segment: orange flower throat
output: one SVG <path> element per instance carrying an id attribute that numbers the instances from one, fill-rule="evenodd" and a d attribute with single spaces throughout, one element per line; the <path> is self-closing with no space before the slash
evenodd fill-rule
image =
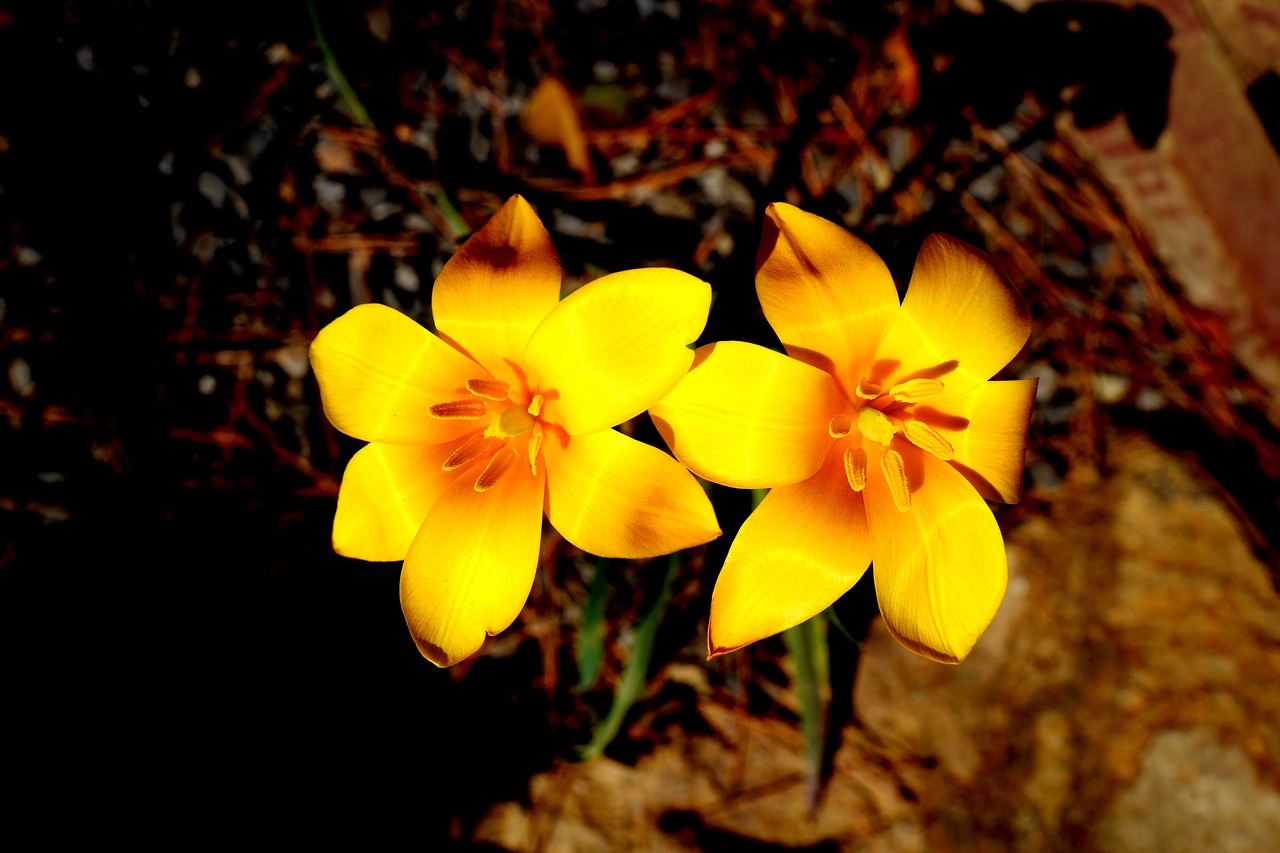
<path id="1" fill-rule="evenodd" d="M 488 455 L 489 461 L 477 478 L 474 487 L 477 492 L 484 492 L 491 488 L 523 457 L 527 459 L 532 475 L 537 476 L 539 459 L 543 442 L 543 424 L 540 419 L 544 398 L 539 394 L 533 394 L 527 405 L 516 403 L 511 399 L 511 386 L 504 381 L 493 379 L 471 379 L 464 384 L 470 398 L 434 404 L 429 410 L 432 417 L 439 419 L 480 421 L 488 419 L 488 425 L 469 434 L 442 464 L 443 471 L 452 471 L 467 465 L 480 458 Z M 530 438 L 522 445 L 512 440 L 527 434 Z"/>
<path id="2" fill-rule="evenodd" d="M 867 485 L 868 454 L 862 446 L 863 439 L 883 446 L 880 467 L 897 509 L 905 513 L 911 507 L 911 490 L 904 457 L 893 446 L 900 436 L 910 443 L 944 461 L 952 460 L 954 453 L 952 445 L 937 429 L 917 417 L 914 404 L 939 394 L 945 387 L 940 380 L 928 378 L 910 379 L 895 385 L 886 392 L 880 386 L 863 378 L 858 384 L 849 411 L 841 412 L 832 417 L 828 425 L 828 433 L 833 439 L 846 440 L 856 430 L 858 435 L 847 441 L 843 459 L 847 482 L 856 493 L 862 491 Z"/>

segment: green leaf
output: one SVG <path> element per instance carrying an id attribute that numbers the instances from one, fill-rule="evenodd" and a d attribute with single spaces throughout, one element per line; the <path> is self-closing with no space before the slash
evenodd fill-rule
<path id="1" fill-rule="evenodd" d="M 377 129 L 355 91 L 343 73 L 322 29 L 317 12 L 311 0 L 306 0 L 306 8 L 316 35 L 318 45 L 321 51 L 326 70 L 341 95 L 357 124 L 368 129 Z"/>
<path id="2" fill-rule="evenodd" d="M 626 714 L 641 695 L 648 682 L 648 672 L 662 615 L 670 598 L 672 585 L 679 562 L 679 551 L 669 556 L 668 566 L 657 599 L 638 625 L 633 646 L 621 679 L 615 691 L 613 702 L 607 715 L 595 726 L 591 740 L 579 753 L 581 760 L 588 760 L 601 754 L 618 733 Z"/>
<path id="3" fill-rule="evenodd" d="M 608 558 L 599 558 L 595 564 L 588 594 L 575 644 L 576 655 L 579 672 L 578 691 L 590 690 L 597 681 L 603 664 L 605 636 L 605 617 L 608 594 Z"/>
<path id="4" fill-rule="evenodd" d="M 796 689 L 800 703 L 800 720 L 807 766 L 806 781 L 811 811 L 816 808 L 821 789 L 824 756 L 827 707 L 821 690 L 829 678 L 828 659 L 827 622 L 825 613 L 819 613 L 805 622 L 783 632 L 783 639 L 793 663 Z"/>

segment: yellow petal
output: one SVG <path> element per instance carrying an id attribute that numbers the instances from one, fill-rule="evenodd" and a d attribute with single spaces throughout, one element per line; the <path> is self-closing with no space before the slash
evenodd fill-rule
<path id="1" fill-rule="evenodd" d="M 557 255 L 546 230 L 528 203 L 518 194 L 507 201 L 487 224 L 470 237 L 446 264 L 434 283 L 432 295 L 433 314 L 438 332 L 491 371 L 494 376 L 518 387 L 522 378 L 512 365 L 520 365 L 528 337 L 559 300 L 562 273 Z"/>
<path id="2" fill-rule="evenodd" d="M 803 622 L 830 605 L 854 585 L 865 571 L 871 558 L 870 540 L 862 495 L 849 489 L 842 451 L 836 447 L 816 474 L 800 483 L 774 488 L 744 523 L 731 546 L 713 592 L 708 641 L 710 656 L 729 652 Z"/>
<path id="3" fill-rule="evenodd" d="M 575 546 L 602 557 L 648 558 L 704 543 L 721 535 L 712 506 L 701 486 L 685 468 L 667 454 L 611 429 L 570 438 L 557 431 L 547 433 L 543 448 L 547 477 L 547 515 L 553 527 Z"/>
<path id="4" fill-rule="evenodd" d="M 775 203 L 769 206 L 757 262 L 757 289 L 763 311 L 790 355 L 832 374 L 847 397 L 852 398 L 862 371 L 870 362 L 883 335 L 899 305 L 896 288 L 887 267 L 872 249 L 841 227 L 787 204 Z"/>
<path id="5" fill-rule="evenodd" d="M 539 555 L 544 480 L 522 466 L 504 476 L 488 490 L 477 493 L 473 477 L 462 476 L 447 489 L 432 508 L 409 549 L 400 578 L 400 597 L 407 624 L 422 654 L 440 667 L 453 665 L 477 652 L 486 637 L 504 630 L 518 616 L 531 589 Z"/>
<path id="6" fill-rule="evenodd" d="M 1028 431 L 1037 385 L 1037 379 L 985 382 L 964 395 L 939 401 L 935 405 L 921 404 L 915 407 L 915 416 L 936 428 L 950 443 L 954 452 L 951 462 L 987 500 L 1016 503 L 1021 497 Z"/>
<path id="7" fill-rule="evenodd" d="M 372 561 L 395 561 L 404 559 L 414 538 L 431 508 L 442 493 L 463 472 L 462 468 L 446 472 L 442 466 L 460 442 L 456 441 L 435 445 L 398 445 L 370 443 L 356 453 L 343 473 L 333 531 L 333 549 L 343 556 Z"/>
<path id="8" fill-rule="evenodd" d="M 941 380 L 945 388 L 929 401 L 963 394 L 990 378 L 1016 356 L 1030 334 L 1031 316 L 1025 301 L 984 252 L 940 233 L 929 236 L 922 246 L 902 306 L 877 350 L 872 380 L 888 388 L 909 378 L 923 377 Z"/>
<path id="9" fill-rule="evenodd" d="M 738 488 L 767 488 L 807 480 L 820 466 L 832 440 L 827 430 L 832 417 L 846 406 L 830 376 L 804 363 L 753 344 L 727 340 L 698 348 L 693 367 L 676 388 L 649 411 L 656 425 L 677 458 L 702 478 Z"/>
<path id="10" fill-rule="evenodd" d="M 310 359 L 318 381 L 325 414 L 338 430 L 362 440 L 399 444 L 444 442 L 475 429 L 473 422 L 458 420 L 443 420 L 431 416 L 431 406 L 447 401 L 467 398 L 466 380 L 487 377 L 486 371 L 405 315 L 384 305 L 368 304 L 355 307 L 322 329 L 310 347 Z"/>
<path id="11" fill-rule="evenodd" d="M 575 435 L 605 430 L 642 412 L 670 391 L 687 371 L 694 355 L 686 346 L 697 338 L 706 323 L 711 297 L 709 284 L 674 269 L 652 268 L 618 272 L 590 282 L 566 298 L 543 321 L 528 342 L 524 361 L 545 397 L 543 417 Z"/>
<path id="12" fill-rule="evenodd" d="M 872 537 L 875 586 L 884 622 L 896 639 L 913 652 L 940 662 L 957 663 L 965 658 L 993 618 L 1003 598 L 1007 581 L 1007 566 L 1003 539 L 990 509 L 970 483 L 947 463 L 902 441 L 895 444 L 905 459 L 912 490 L 909 510 L 900 512 L 877 464 L 870 466 L 870 481 L 863 492 Z M 879 456 L 884 449 L 869 444 L 870 454 Z"/>

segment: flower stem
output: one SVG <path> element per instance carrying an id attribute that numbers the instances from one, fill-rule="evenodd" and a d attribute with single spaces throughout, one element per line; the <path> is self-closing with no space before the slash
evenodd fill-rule
<path id="1" fill-rule="evenodd" d="M 657 598 L 637 627 L 633 647 L 622 676 L 615 691 L 613 703 L 608 713 L 595 727 L 591 741 L 580 751 L 579 756 L 582 760 L 588 760 L 601 754 L 618 733 L 626 714 L 642 693 L 648 682 L 648 672 L 662 615 L 670 598 L 672 585 L 679 562 L 680 551 L 670 555 L 666 572 Z"/>

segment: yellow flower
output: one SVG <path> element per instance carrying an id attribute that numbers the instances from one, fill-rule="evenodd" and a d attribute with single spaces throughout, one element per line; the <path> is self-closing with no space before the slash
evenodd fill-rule
<path id="1" fill-rule="evenodd" d="M 869 247 L 836 225 L 786 204 L 771 204 L 758 260 L 757 289 L 765 315 L 791 357 L 738 341 L 701 346 L 689 375 L 650 412 L 676 456 L 701 477 L 737 488 L 772 488 L 733 541 L 713 594 L 708 641 L 711 656 L 726 653 L 805 621 L 849 590 L 872 562 L 881 613 L 890 631 L 908 649 L 938 661 L 957 663 L 967 655 L 996 612 L 1006 589 L 1007 565 L 1001 533 L 985 500 L 1018 501 L 1035 380 L 987 381 L 1016 355 L 1030 334 L 1028 307 L 982 252 L 937 233 L 924 241 L 903 303 L 883 262 Z"/>
<path id="2" fill-rule="evenodd" d="M 399 595 L 409 628 L 423 656 L 443 667 L 475 654 L 485 639 L 511 625 L 528 597 L 539 557 L 542 514 L 571 543 L 598 556 L 647 558 L 709 541 L 720 534 L 710 503 L 695 479 L 672 457 L 609 428 L 641 413 L 675 386 L 692 362 L 691 344 L 704 328 L 711 299 L 708 284 L 671 268 L 631 270 L 598 278 L 560 302 L 561 268 L 549 236 L 526 201 L 516 195 L 448 261 L 433 286 L 432 305 L 438 337 L 390 307 L 359 305 L 321 330 L 310 349 L 326 415 L 339 430 L 370 443 L 353 456 L 341 484 L 333 533 L 334 548 L 345 556 L 381 561 L 404 560 Z"/>

